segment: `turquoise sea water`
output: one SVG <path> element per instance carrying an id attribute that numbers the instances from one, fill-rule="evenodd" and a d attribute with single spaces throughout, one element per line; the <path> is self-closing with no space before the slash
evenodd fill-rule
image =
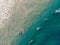
<path id="1" fill-rule="evenodd" d="M 60 8 L 60 0 L 52 0 L 53 2 L 54 3 L 43 12 L 42 16 L 39 16 L 41 17 L 37 20 L 39 21 L 37 22 L 30 27 L 29 29 L 26 33 L 26 34 L 23 35 L 20 39 L 16 40 L 16 43 L 14 44 L 12 42 L 12 45 L 28 45 L 30 44 L 28 44 L 30 40 L 34 40 L 34 41 L 31 45 L 60 45 L 60 14 L 55 15 L 51 13 L 53 11 L 59 8 Z M 39 26 L 43 28 L 39 31 L 36 30 L 37 26 L 38 28 Z M 47 18 L 48 19 L 47 23 L 45 20 L 43 20 Z"/>

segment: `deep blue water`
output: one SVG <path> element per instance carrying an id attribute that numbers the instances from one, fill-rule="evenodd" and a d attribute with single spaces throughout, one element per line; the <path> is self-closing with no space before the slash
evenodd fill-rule
<path id="1" fill-rule="evenodd" d="M 60 45 L 60 14 L 55 14 L 57 15 L 52 14 L 51 12 L 59 8 L 60 8 L 60 0 L 51 0 L 55 2 L 49 7 L 48 7 L 42 15 L 43 16 L 40 16 L 39 20 L 38 18 L 39 21 L 32 25 L 26 33 L 26 34 L 19 39 L 18 38 L 17 43 L 15 43 L 15 45 L 28 45 L 30 44 L 28 44 L 30 40 L 34 40 L 34 41 L 31 45 Z M 38 27 L 41 26 L 43 28 L 39 31 L 37 31 L 36 28 Z M 47 17 L 48 21 L 43 20 L 46 19 Z M 13 44 L 13 45 L 14 45 L 14 44 Z"/>

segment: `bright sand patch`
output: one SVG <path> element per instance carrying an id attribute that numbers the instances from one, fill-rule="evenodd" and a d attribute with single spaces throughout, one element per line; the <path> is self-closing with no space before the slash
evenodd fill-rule
<path id="1" fill-rule="evenodd" d="M 4 45 L 8 45 L 9 40 L 8 42 L 7 40 L 8 36 L 8 30 L 7 30 L 4 28 L 8 25 L 9 19 L 10 18 L 12 14 L 12 9 L 13 11 L 12 7 L 13 8 L 15 4 L 13 3 L 16 3 L 12 0 L 0 0 L 0 45 Z M 6 44 L 6 43 L 7 43 L 7 44 Z"/>
<path id="2" fill-rule="evenodd" d="M 0 9 L 1 7 L 0 12 L 0 45 L 10 45 L 10 41 L 17 35 L 18 35 L 19 31 L 24 31 L 25 28 L 28 28 L 28 25 L 32 25 L 33 21 L 34 20 L 30 20 L 32 19 L 30 18 L 35 19 L 34 22 L 36 19 L 36 17 L 39 16 L 35 14 L 39 14 L 37 13 L 41 12 L 47 7 L 44 7 L 48 5 L 47 4 L 51 1 L 49 0 L 32 0 L 34 1 L 30 0 L 0 0 Z"/>

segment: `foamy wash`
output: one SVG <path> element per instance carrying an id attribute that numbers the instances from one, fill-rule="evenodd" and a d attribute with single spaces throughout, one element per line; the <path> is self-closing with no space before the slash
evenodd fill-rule
<path id="1" fill-rule="evenodd" d="M 33 10 L 29 13 L 27 14 L 29 15 L 25 23 L 24 22 L 24 26 L 21 27 L 24 27 L 25 30 L 29 30 L 27 31 L 22 35 L 19 35 L 14 38 L 11 43 L 11 45 L 60 45 L 60 12 L 55 14 L 55 12 L 54 11 L 60 8 L 60 0 L 43 0 L 43 1 L 41 0 L 32 0 L 35 1 L 36 1 L 38 6 L 35 8 L 33 8 Z M 30 6 L 32 5 L 28 5 L 28 7 L 32 7 Z M 42 1 L 43 2 L 42 3 L 40 2 L 41 1 Z M 31 11 L 32 8 L 30 9 Z M 18 15 L 17 13 L 16 15 Z M 29 0 L 27 0 L 27 1 L 28 1 Z M 46 1 L 46 2 L 45 3 L 45 1 Z M 21 11 L 22 11 L 22 10 L 21 9 Z M 18 20 L 18 22 L 19 22 L 19 21 Z M 22 25 L 23 25 L 23 24 L 22 23 Z M 27 25 L 27 26 L 26 27 L 26 25 Z M 16 29 L 16 28 L 15 27 L 15 29 Z"/>

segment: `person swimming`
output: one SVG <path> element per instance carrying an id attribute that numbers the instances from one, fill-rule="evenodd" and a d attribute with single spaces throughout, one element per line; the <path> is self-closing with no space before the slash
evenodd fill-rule
<path id="1" fill-rule="evenodd" d="M 60 8 L 58 9 L 53 11 L 53 12 L 51 13 L 55 15 L 60 13 Z"/>

